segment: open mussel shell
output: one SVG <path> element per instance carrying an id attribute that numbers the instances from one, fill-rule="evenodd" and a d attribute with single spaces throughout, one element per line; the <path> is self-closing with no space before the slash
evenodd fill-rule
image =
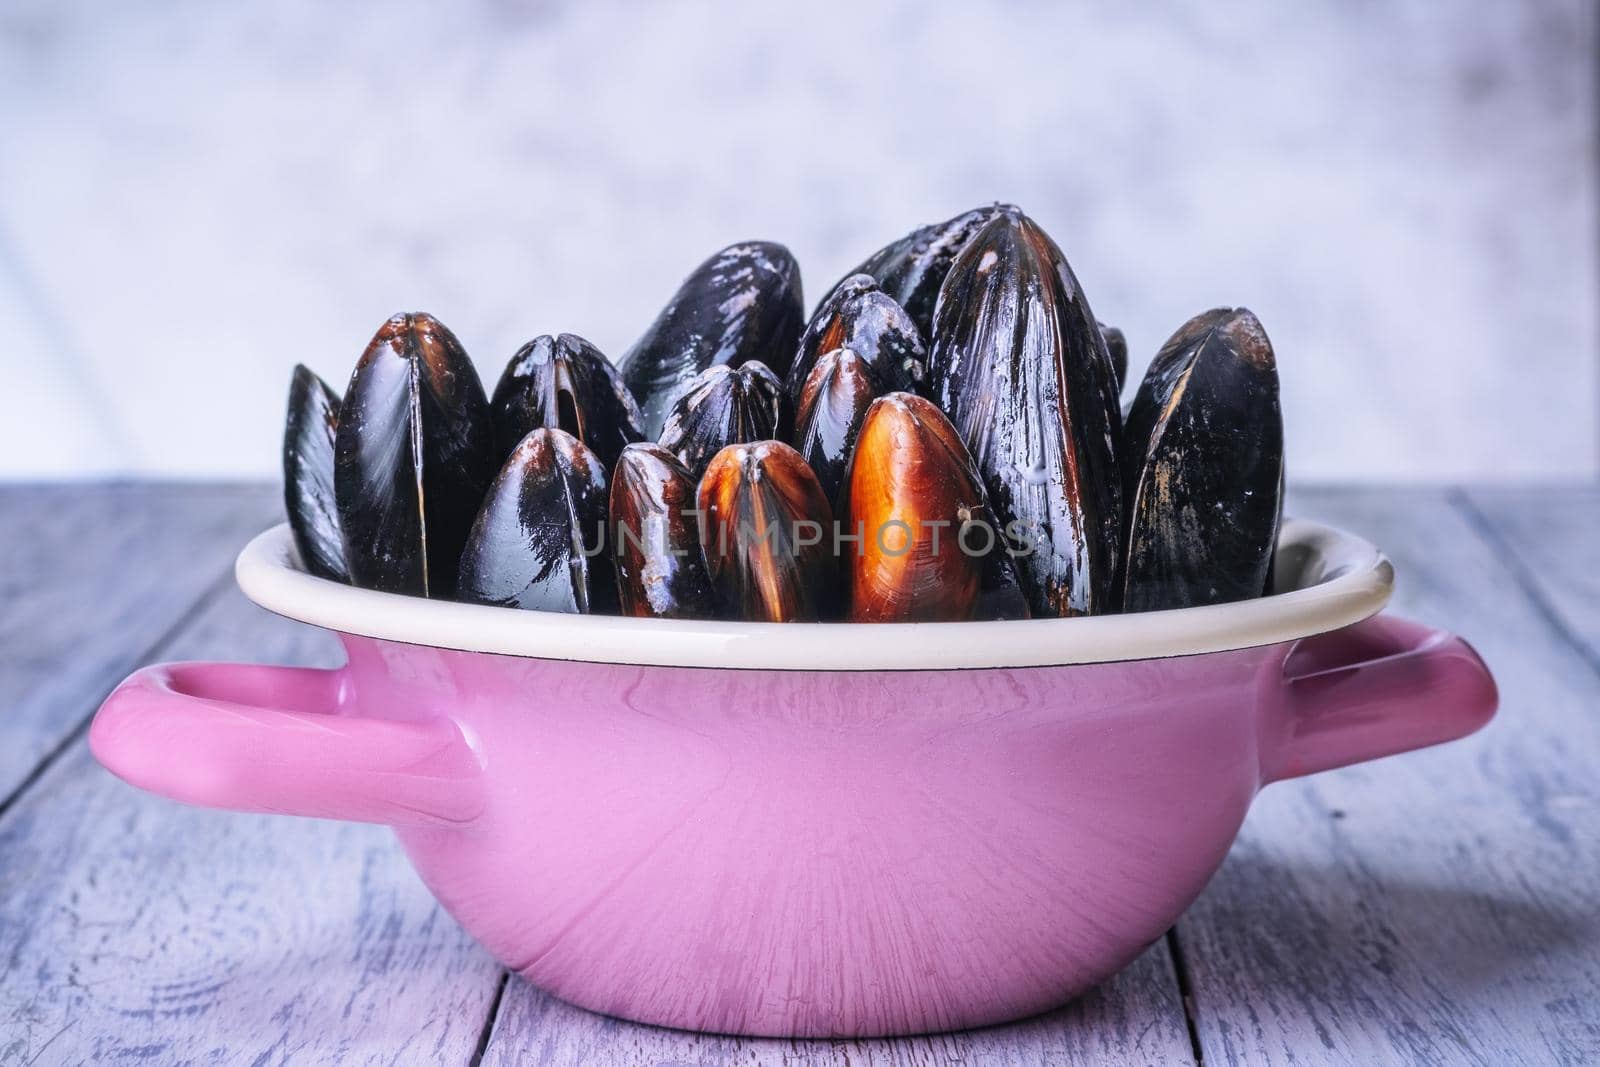
<path id="1" fill-rule="evenodd" d="M 641 408 L 643 434 L 657 439 L 674 399 L 689 381 L 712 366 L 738 366 L 750 360 L 761 360 L 782 377 L 791 362 L 805 320 L 798 263 L 783 245 L 767 242 L 749 242 L 726 247 L 702 263 L 685 281 L 651 326 L 623 357 L 621 373 Z"/>
<path id="2" fill-rule="evenodd" d="M 992 509 L 1024 551 L 1014 559 L 1032 613 L 1041 618 L 1115 611 L 1114 581 L 1121 535 L 1122 491 L 1116 452 L 1121 429 L 1115 374 L 1100 330 L 1066 260 L 1051 239 L 1023 213 L 1010 208 L 997 214 L 964 246 L 944 280 L 932 337 L 931 389 L 969 449 L 982 476 Z"/>
<path id="3" fill-rule="evenodd" d="M 904 309 L 925 341 L 930 338 L 939 291 L 948 270 L 967 241 L 985 224 L 1002 211 L 1011 209 L 1009 205 L 994 204 L 968 211 L 949 219 L 922 227 L 880 249 L 847 275 L 838 285 L 844 285 L 852 275 L 865 274 L 875 278 L 884 292 Z"/>
<path id="4" fill-rule="evenodd" d="M 1280 520 L 1283 477 L 1283 436 L 1275 355 L 1257 317 L 1243 308 L 1211 310 L 1190 320 L 1160 350 L 1139 387 L 1125 428 L 1128 528 L 1122 583 L 1123 609 L 1131 612 L 1229 602 L 1261 596 L 1267 588 Z"/>
<path id="5" fill-rule="evenodd" d="M 837 501 L 862 422 L 880 387 L 865 360 L 851 349 L 836 349 L 821 356 L 805 379 L 797 399 L 792 443 L 813 470 L 829 502 Z"/>
<path id="6" fill-rule="evenodd" d="M 810 467 L 794 449 L 776 440 L 727 447 L 713 458 L 698 486 L 698 502 L 705 521 L 703 545 L 707 568 L 725 614 L 738 620 L 775 622 L 813 621 L 834 616 L 838 597 L 832 509 Z"/>
<path id="7" fill-rule="evenodd" d="M 924 388 L 927 377 L 927 353 L 920 330 L 898 303 L 881 290 L 871 275 L 859 274 L 843 280 L 817 310 L 802 335 L 786 383 L 791 397 L 796 398 L 820 355 L 842 347 L 856 352 L 872 369 L 883 391 L 916 391 Z"/>
<path id="8" fill-rule="evenodd" d="M 640 410 L 621 378 L 600 350 L 580 336 L 565 333 L 554 337 L 545 334 L 524 345 L 510 360 L 491 399 L 498 454 L 506 457 L 527 434 L 537 428 L 558 428 L 585 442 L 609 471 L 626 445 L 642 439 Z"/>
<path id="9" fill-rule="evenodd" d="M 661 432 L 659 443 L 676 456 L 696 477 L 703 472 L 713 456 L 729 445 L 786 437 L 789 433 L 787 396 L 777 375 L 761 361 L 752 360 L 737 367 L 714 366 L 695 378 L 675 401 Z"/>
<path id="10" fill-rule="evenodd" d="M 850 621 L 861 622 L 957 621 L 972 618 L 978 606 L 985 562 L 1003 539 L 987 510 L 981 479 L 955 429 L 933 403 L 910 393 L 890 393 L 874 401 L 866 414 L 851 464 L 843 508 L 845 526 L 860 539 L 848 557 Z"/>
<path id="11" fill-rule="evenodd" d="M 605 471 L 596 455 L 575 437 L 557 428 L 531 431 L 515 448 L 489 490 L 462 555 L 457 596 L 459 600 L 527 609 L 572 613 L 603 613 L 615 610 L 615 588 L 611 562 L 606 555 L 607 493 Z"/>
<path id="12" fill-rule="evenodd" d="M 489 405 L 476 372 L 456 337 L 430 314 L 397 314 L 381 327 L 358 362 L 341 406 L 335 442 L 335 488 L 348 568 L 353 584 L 381 590 L 436 597 L 448 596 L 453 589 L 462 546 L 496 467 Z"/>
<path id="13" fill-rule="evenodd" d="M 318 376 L 301 364 L 296 366 L 292 375 L 282 452 L 285 510 L 301 558 L 311 574 L 342 581 L 349 581 L 336 502 L 334 479 L 334 450 L 340 399 Z"/>
<path id="14" fill-rule="evenodd" d="M 674 455 L 658 445 L 640 442 L 624 449 L 613 470 L 610 491 L 610 514 L 617 589 L 621 613 L 631 616 L 699 619 L 716 617 L 716 599 L 701 551 L 695 478 Z"/>
<path id="15" fill-rule="evenodd" d="M 1099 324 L 1119 389 L 1126 380 L 1128 361 L 1128 348 L 1126 338 L 1122 330 L 1116 327 Z"/>

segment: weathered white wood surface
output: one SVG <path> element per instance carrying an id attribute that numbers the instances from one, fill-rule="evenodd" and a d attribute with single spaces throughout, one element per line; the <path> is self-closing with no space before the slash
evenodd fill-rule
<path id="1" fill-rule="evenodd" d="M 10 558 L 0 559 L 0 696 L 0 794 L 17 793 L 0 814 L 0 1065 L 135 1061 L 154 1063 L 513 1063 L 630 1065 L 1183 1063 L 1192 1059 L 1171 956 L 1163 942 L 1103 989 L 1058 1012 L 1011 1027 L 889 1043 L 747 1041 L 634 1026 L 575 1010 L 512 978 L 499 1001 L 501 971 L 430 900 L 384 829 L 201 811 L 145 796 L 99 770 L 74 732 L 120 675 L 141 660 L 196 656 L 327 663 L 338 653 L 321 635 L 250 608 L 221 579 L 237 546 L 276 509 L 270 490 L 104 487 L 0 490 L 0 533 L 12 536 Z M 1546 512 L 1505 496 L 1412 492 L 1297 494 L 1295 511 L 1361 530 L 1392 553 L 1401 576 L 1396 609 L 1464 633 L 1501 678 L 1504 706 L 1496 724 L 1462 744 L 1272 787 L 1259 798 L 1239 845 L 1178 932 L 1199 1041 L 1209 1063 L 1577 1063 L 1600 1060 L 1600 697 L 1591 581 L 1593 494 L 1545 495 Z"/>
<path id="2" fill-rule="evenodd" d="M 275 491 L 258 486 L 243 488 L 180 486 L 103 485 L 90 487 L 7 487 L 0 491 L 0 732 L 0 806 L 51 751 L 76 730 L 100 698 L 168 633 L 210 588 L 220 588 L 243 541 L 267 525 L 281 504 Z"/>
<path id="3" fill-rule="evenodd" d="M 0 1064 L 184 1063 L 467 1063 L 475 1052 L 500 985 L 500 968 L 462 933 L 427 894 L 385 828 L 204 811 L 148 796 L 112 778 L 94 763 L 81 736 L 0 815 Z M 341 656 L 326 634 L 270 616 L 229 588 L 185 621 L 175 639 L 150 646 L 185 611 L 168 596 L 122 601 L 122 631 L 96 629 L 91 660 L 39 660 L 36 670 L 57 669 L 56 691 L 73 696 L 60 712 L 69 725 L 91 712 L 110 684 L 100 674 L 140 659 L 238 658 L 327 664 Z M 216 577 L 213 561 L 231 555 L 249 532 L 204 514 L 205 491 L 184 490 L 184 514 L 160 522 Z M 88 591 L 78 604 L 61 595 L 25 599 L 71 616 L 39 623 L 69 635 L 74 618 L 87 629 L 102 602 Z M 52 576 L 76 550 L 64 531 L 32 551 Z M 165 565 L 171 579 L 176 553 L 123 560 L 131 570 Z M 212 493 L 210 508 L 221 513 L 242 498 L 235 492 Z M 136 515 L 162 504 L 159 492 L 139 506 L 134 493 L 123 502 Z M 26 634 L 11 604 L 7 626 Z M 7 645 L 5 671 L 18 668 Z"/>
<path id="4" fill-rule="evenodd" d="M 776 1067 L 944 1067 L 948 1065 L 1019 1065 L 1023 1067 L 1075 1064 L 1186 1064 L 1194 1062 L 1171 961 L 1164 940 L 1100 989 L 1061 1010 L 1017 1024 L 965 1032 L 906 1039 L 850 1042 L 763 1040 L 698 1034 L 636 1025 L 596 1015 L 572 1007 L 514 977 L 508 986 L 482 1063 L 496 1067 L 538 1064 L 550 1067 Z"/>
<path id="5" fill-rule="evenodd" d="M 1581 646 L 1600 670 L 1600 487 L 1554 491 L 1541 489 L 1482 490 L 1464 494 L 1466 506 L 1532 591 L 1537 602 L 1549 609 L 1556 624 Z"/>
<path id="6" fill-rule="evenodd" d="M 1600 674 L 1554 630 L 1455 496 L 1439 492 L 1299 493 L 1293 511 L 1361 531 L 1392 555 L 1400 578 L 1393 610 L 1456 630 L 1472 642 L 1498 676 L 1503 704 L 1497 721 L 1465 742 L 1270 787 L 1260 796 L 1223 870 L 1177 927 L 1206 1063 L 1489 1064 L 1600 1062 L 1600 712 Z"/>

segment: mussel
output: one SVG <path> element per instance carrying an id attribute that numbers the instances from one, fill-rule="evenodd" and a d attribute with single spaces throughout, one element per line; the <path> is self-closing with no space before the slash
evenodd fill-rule
<path id="1" fill-rule="evenodd" d="M 837 502 L 862 420 L 878 392 L 878 384 L 865 361 L 851 349 L 835 349 L 818 358 L 799 391 L 794 422 L 793 445 L 814 471 L 829 502 Z"/>
<path id="2" fill-rule="evenodd" d="M 786 383 L 790 396 L 798 399 L 800 390 L 820 355 L 838 348 L 849 348 L 871 367 L 882 391 L 916 391 L 924 388 L 927 377 L 927 352 L 919 329 L 903 309 L 867 274 L 856 274 L 840 283 L 814 314 L 801 337 Z"/>
<path id="3" fill-rule="evenodd" d="M 974 620 L 1023 620 L 1031 617 L 1026 594 L 1021 586 L 1009 542 L 997 543 L 994 551 L 989 553 L 980 580 L 979 598 L 973 616 Z"/>
<path id="4" fill-rule="evenodd" d="M 518 444 L 490 488 L 461 555 L 458 600 L 528 609 L 572 613 L 607 613 L 615 610 L 615 586 L 611 562 L 606 556 L 607 493 L 605 471 L 595 453 L 575 437 L 559 429 L 543 428 L 532 431 Z"/>
<path id="5" fill-rule="evenodd" d="M 1014 558 L 1033 615 L 1043 617 L 1093 614 L 1115 610 L 1114 582 L 1121 534 L 1122 506 L 1116 447 L 1121 430 L 1115 374 L 1102 334 L 1073 273 L 1057 246 L 1032 220 L 1014 208 L 1000 211 L 969 240 L 950 268 L 941 291 L 931 345 L 931 390 L 966 444 L 982 476 L 992 508 L 1022 552 Z"/>
<path id="6" fill-rule="evenodd" d="M 477 373 L 455 336 L 430 314 L 397 314 L 381 327 L 359 360 L 342 403 L 335 438 L 335 489 L 348 567 L 353 584 L 380 590 L 435 597 L 451 595 L 462 549 L 496 465 L 489 405 Z"/>
<path id="7" fill-rule="evenodd" d="M 884 292 L 905 310 L 925 340 L 930 338 L 940 288 L 951 265 L 968 240 L 984 225 L 1002 211 L 1015 209 L 1002 203 L 971 210 L 941 222 L 924 226 L 880 249 L 847 275 L 841 285 L 853 275 L 866 274 L 876 279 Z"/>
<path id="8" fill-rule="evenodd" d="M 703 548 L 709 574 L 725 612 L 738 619 L 769 622 L 810 621 L 829 618 L 835 613 L 838 597 L 832 509 L 810 467 L 794 449 L 776 440 L 729 446 L 714 456 L 699 484 L 697 497 L 705 522 Z"/>
<path id="9" fill-rule="evenodd" d="M 282 450 L 285 508 L 299 555 L 310 573 L 339 581 L 349 582 L 334 487 L 334 450 L 340 399 L 317 375 L 303 365 L 296 365 L 292 376 Z"/>
<path id="10" fill-rule="evenodd" d="M 674 399 L 688 382 L 713 365 L 738 366 L 750 360 L 760 360 L 784 376 L 793 357 L 804 322 L 799 266 L 784 245 L 767 242 L 747 242 L 726 247 L 702 263 L 682 284 L 671 301 L 621 361 L 621 374 L 641 408 L 643 434 L 657 439 Z"/>
<path id="11" fill-rule="evenodd" d="M 1128 359 L 1128 348 L 1126 339 L 1122 330 L 1116 327 L 1099 325 L 1112 365 L 1119 391 L 1126 379 Z"/>
<path id="12" fill-rule="evenodd" d="M 844 523 L 861 538 L 849 560 L 849 620 L 857 622 L 956 621 L 971 618 L 977 610 L 985 561 L 1001 544 L 1002 534 L 987 509 L 981 479 L 955 429 L 933 403 L 915 395 L 898 391 L 874 400 L 865 416 L 849 471 L 844 510 Z"/>
<path id="13" fill-rule="evenodd" d="M 702 473 L 713 456 L 728 445 L 785 437 L 789 434 L 788 401 L 778 376 L 762 362 L 753 359 L 737 367 L 715 366 L 698 375 L 676 399 L 660 434 L 659 443 L 678 458 L 695 477 Z"/>
<path id="14" fill-rule="evenodd" d="M 701 551 L 695 479 L 674 455 L 656 444 L 638 443 L 625 447 L 612 472 L 610 498 L 613 556 L 621 612 L 626 615 L 677 618 L 714 618 L 717 613 L 716 599 Z"/>
<path id="15" fill-rule="evenodd" d="M 639 408 L 621 378 L 600 350 L 579 335 L 565 334 L 539 336 L 519 349 L 508 363 L 491 399 L 498 455 L 505 458 L 530 431 L 541 427 L 558 428 L 585 442 L 609 471 L 624 447 L 642 439 Z"/>
<path id="16" fill-rule="evenodd" d="M 1157 353 L 1133 400 L 1124 437 L 1128 529 L 1121 590 L 1123 610 L 1133 612 L 1227 602 L 1258 597 L 1266 590 L 1280 522 L 1283 478 L 1283 436 L 1275 355 L 1260 322 L 1246 308 L 1208 310 L 1185 324 Z"/>

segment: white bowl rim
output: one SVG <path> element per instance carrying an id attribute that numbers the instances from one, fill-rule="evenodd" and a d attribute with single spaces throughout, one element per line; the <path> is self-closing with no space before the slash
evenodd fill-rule
<path id="1" fill-rule="evenodd" d="M 1381 611 L 1393 588 L 1393 569 L 1373 545 L 1349 533 L 1306 520 L 1285 519 L 1279 542 L 1276 587 L 1287 590 L 1251 601 L 1136 614 L 1038 620 L 924 623 L 788 623 L 708 622 L 540 612 L 427 599 L 358 588 L 306 573 L 286 523 L 270 528 L 250 541 L 236 560 L 235 576 L 243 592 L 257 604 L 280 615 L 338 632 L 417 645 L 529 658 L 672 667 L 845 671 L 941 670 L 1053 666 L 1187 656 L 1281 643 L 1349 626 Z"/>

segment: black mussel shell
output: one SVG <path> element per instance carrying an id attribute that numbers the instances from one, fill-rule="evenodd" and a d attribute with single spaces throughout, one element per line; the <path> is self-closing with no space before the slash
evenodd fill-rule
<path id="1" fill-rule="evenodd" d="M 738 366 L 750 360 L 760 360 L 783 376 L 793 356 L 805 320 L 799 266 L 784 245 L 767 242 L 749 242 L 728 246 L 705 261 L 683 283 L 671 301 L 621 361 L 621 375 L 641 407 L 643 435 L 657 438 L 673 401 L 689 381 L 712 366 Z"/>
<path id="2" fill-rule="evenodd" d="M 895 391 L 874 401 L 866 414 L 850 466 L 843 508 L 845 526 L 861 538 L 845 564 L 849 580 L 849 621 L 858 622 L 962 621 L 972 618 L 978 606 L 985 557 L 997 548 L 1000 533 L 987 510 L 981 479 L 955 429 L 931 401 L 909 393 Z"/>
<path id="3" fill-rule="evenodd" d="M 799 392 L 794 419 L 793 445 L 812 468 L 828 501 L 837 501 L 861 425 L 868 408 L 879 393 L 879 386 L 865 360 L 851 349 L 836 349 L 822 355 L 812 368 Z"/>
<path id="4" fill-rule="evenodd" d="M 1024 620 L 1031 617 L 1026 596 L 1019 579 L 1014 561 L 1010 555 L 1010 543 L 1001 539 L 985 559 L 985 566 L 980 578 L 980 588 L 978 602 L 972 616 L 974 620 Z"/>
<path id="5" fill-rule="evenodd" d="M 676 457 L 657 444 L 637 443 L 624 449 L 613 471 L 610 492 L 611 540 L 620 610 L 628 616 L 697 619 L 716 618 L 717 604 L 701 551 L 695 479 Z"/>
<path id="6" fill-rule="evenodd" d="M 532 432 L 515 448 L 489 490 L 461 557 L 458 600 L 527 609 L 571 613 L 607 613 L 615 610 L 614 574 L 606 552 L 607 495 L 605 471 L 596 455 L 578 439 L 560 429 L 541 428 Z"/>
<path id="7" fill-rule="evenodd" d="M 1010 208 L 996 215 L 966 244 L 951 267 L 941 291 L 932 339 L 931 390 L 965 441 L 983 477 L 993 511 L 1025 551 L 1014 560 L 1033 615 L 1044 618 L 1115 611 L 1114 582 L 1121 536 L 1122 488 L 1116 459 L 1121 423 L 1114 370 L 1100 330 L 1069 265 L 1053 241 L 1022 212 Z"/>
<path id="8" fill-rule="evenodd" d="M 1123 609 L 1132 612 L 1228 602 L 1258 597 L 1266 591 L 1280 523 L 1283 479 L 1283 436 L 1276 365 L 1272 346 L 1255 315 L 1242 309 L 1215 309 L 1191 319 L 1161 349 L 1144 377 L 1131 407 L 1124 438 L 1128 528 L 1122 584 Z"/>
<path id="9" fill-rule="evenodd" d="M 561 429 L 587 444 L 609 471 L 624 447 L 642 439 L 640 410 L 621 378 L 600 350 L 580 336 L 564 333 L 557 336 L 543 335 L 524 345 L 509 361 L 491 400 L 499 456 L 506 457 L 531 430 L 548 427 Z"/>
<path id="10" fill-rule="evenodd" d="M 876 252 L 847 275 L 841 285 L 853 275 L 866 274 L 876 279 L 884 292 L 907 312 L 923 339 L 930 339 L 939 291 L 950 266 L 966 243 L 978 230 L 1004 210 L 1016 210 L 1008 205 L 995 204 L 968 211 L 947 220 L 921 227 Z"/>
<path id="11" fill-rule="evenodd" d="M 1124 332 L 1119 328 L 1100 324 L 1100 329 L 1110 356 L 1119 390 L 1126 380 L 1128 360 L 1128 347 Z"/>
<path id="12" fill-rule="evenodd" d="M 659 443 L 676 457 L 698 478 L 714 455 L 729 445 L 785 437 L 789 434 L 787 397 L 776 374 L 761 361 L 749 361 L 737 367 L 715 366 L 700 374 L 677 398 L 661 432 Z"/>
<path id="13" fill-rule="evenodd" d="M 1263 595 L 1270 595 L 1277 592 L 1276 545 L 1269 559 Z M 1281 531 L 1283 514 L 1283 507 L 1286 496 L 1286 471 L 1280 473 L 1280 480 L 1278 492 L 1278 506 L 1275 526 L 1277 530 Z"/>
<path id="14" fill-rule="evenodd" d="M 461 550 L 495 468 L 490 408 L 478 375 L 456 337 L 430 314 L 397 314 L 381 327 L 358 362 L 342 403 L 335 444 L 335 489 L 348 566 L 353 584 L 381 590 L 436 597 L 449 596 L 453 589 Z"/>
<path id="15" fill-rule="evenodd" d="M 709 573 L 724 612 L 734 619 L 775 622 L 812 621 L 833 617 L 839 599 L 832 510 L 809 466 L 793 448 L 774 440 L 726 447 L 713 458 L 699 484 L 697 497 L 705 521 L 703 547 Z"/>
<path id="16" fill-rule="evenodd" d="M 293 371 L 282 450 L 285 509 L 301 559 L 313 575 L 349 582 L 349 573 L 345 558 L 334 487 L 334 445 L 341 399 L 314 373 L 300 364 Z"/>
<path id="17" fill-rule="evenodd" d="M 927 376 L 927 353 L 920 331 L 904 310 L 867 274 L 857 274 L 842 281 L 819 308 L 804 330 L 786 381 L 790 396 L 798 399 L 801 388 L 820 355 L 842 347 L 855 351 L 873 370 L 883 391 L 920 391 L 925 387 Z"/>

